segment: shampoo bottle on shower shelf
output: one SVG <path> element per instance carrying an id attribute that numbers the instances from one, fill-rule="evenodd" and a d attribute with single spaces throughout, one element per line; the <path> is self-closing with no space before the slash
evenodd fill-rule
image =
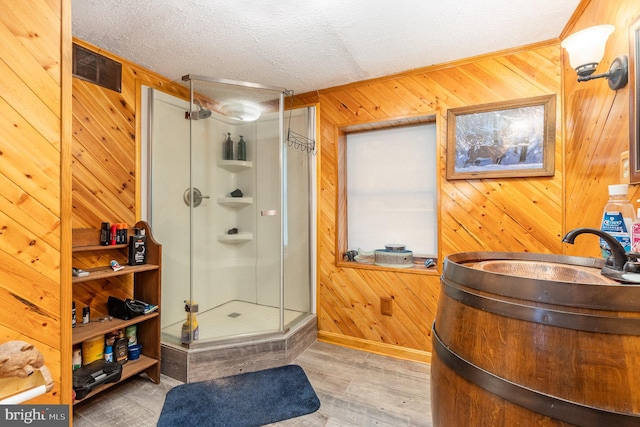
<path id="1" fill-rule="evenodd" d="M 240 135 L 240 138 L 238 143 L 237 152 L 237 160 L 242 161 L 247 161 L 246 143 L 244 140 L 242 135 Z"/>
<path id="2" fill-rule="evenodd" d="M 185 310 L 187 313 L 187 317 L 186 321 L 182 324 L 181 341 L 184 344 L 188 344 L 193 341 L 198 340 L 199 336 L 199 327 L 198 322 L 196 316 L 198 309 L 198 305 L 190 300 L 185 300 Z M 190 338 L 191 332 L 192 330 L 192 340 Z"/>
<path id="3" fill-rule="evenodd" d="M 632 226 L 636 219 L 636 215 L 634 207 L 628 199 L 628 184 L 619 184 L 617 185 L 609 185 L 609 200 L 605 206 L 603 213 L 601 225 L 601 230 L 613 236 L 622 246 L 626 252 L 631 251 Z M 601 237 L 600 242 L 601 254 L 606 259 L 611 253 L 607 244 Z"/>
<path id="4" fill-rule="evenodd" d="M 230 136 L 230 133 L 227 133 L 227 137 L 223 145 L 223 159 L 226 160 L 233 160 L 234 158 L 233 154 L 234 150 L 234 146 L 233 141 Z"/>

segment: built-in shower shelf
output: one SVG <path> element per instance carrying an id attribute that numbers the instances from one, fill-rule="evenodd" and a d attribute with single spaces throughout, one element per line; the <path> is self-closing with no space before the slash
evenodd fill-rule
<path id="1" fill-rule="evenodd" d="M 253 162 L 251 161 L 230 160 L 226 160 L 218 159 L 217 165 L 231 172 L 240 172 L 253 166 Z"/>
<path id="2" fill-rule="evenodd" d="M 228 234 L 218 235 L 217 240 L 222 243 L 233 244 L 238 244 L 248 242 L 253 240 L 253 233 L 240 233 L 236 234 Z"/>
<path id="3" fill-rule="evenodd" d="M 253 204 L 253 197 L 219 197 L 217 200 L 218 204 L 233 208 L 241 208 Z"/>

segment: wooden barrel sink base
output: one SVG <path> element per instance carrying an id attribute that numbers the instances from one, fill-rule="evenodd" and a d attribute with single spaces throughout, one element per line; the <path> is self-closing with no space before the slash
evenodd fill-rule
<path id="1" fill-rule="evenodd" d="M 444 262 L 438 308 L 432 332 L 431 402 L 434 427 L 487 426 L 555 426 L 614 427 L 640 426 L 640 286 L 620 284 L 598 276 L 603 264 L 602 259 L 526 253 L 471 252 L 451 255 Z M 536 262 L 544 269 L 544 275 L 536 271 Z M 507 264 L 515 264 L 514 270 L 508 270 Z M 518 277 L 518 271 L 528 271 Z"/>

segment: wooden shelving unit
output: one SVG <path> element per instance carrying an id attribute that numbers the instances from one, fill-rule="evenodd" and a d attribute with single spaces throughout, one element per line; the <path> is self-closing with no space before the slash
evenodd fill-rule
<path id="1" fill-rule="evenodd" d="M 126 265 L 128 245 L 124 244 L 105 246 L 99 245 L 100 229 L 73 229 L 73 265 L 87 271 L 89 275 L 81 277 L 73 277 L 74 293 L 73 299 L 79 307 L 90 305 L 91 312 L 107 313 L 106 302 L 113 287 L 123 283 L 123 289 L 118 289 L 119 296 L 137 299 L 160 307 L 161 297 L 161 280 L 162 246 L 154 240 L 149 225 L 143 221 L 139 221 L 134 228 L 145 229 L 147 258 L 144 265 L 132 266 Z M 123 320 L 106 316 L 92 317 L 91 322 L 86 324 L 78 322 L 73 331 L 72 344 L 77 345 L 93 338 L 133 325 L 137 325 L 137 342 L 142 345 L 142 353 L 139 359 L 126 361 L 120 381 L 143 372 L 155 383 L 160 383 L 160 314 L 159 307 L 156 311 L 127 320 Z M 108 383 L 97 387 L 83 399 L 75 402 L 82 401 L 118 383 Z M 124 267 L 121 271 L 113 271 L 108 263 L 108 259 L 118 259 Z M 128 230 L 128 236 L 133 235 L 133 227 Z"/>

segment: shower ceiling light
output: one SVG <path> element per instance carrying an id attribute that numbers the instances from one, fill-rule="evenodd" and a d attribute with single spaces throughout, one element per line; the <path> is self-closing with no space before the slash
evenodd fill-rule
<path id="1" fill-rule="evenodd" d="M 242 121 L 255 121 L 260 117 L 261 113 L 261 108 L 257 105 L 252 103 L 246 102 L 232 102 L 226 104 L 222 106 L 221 111 L 225 116 L 231 118 Z"/>

